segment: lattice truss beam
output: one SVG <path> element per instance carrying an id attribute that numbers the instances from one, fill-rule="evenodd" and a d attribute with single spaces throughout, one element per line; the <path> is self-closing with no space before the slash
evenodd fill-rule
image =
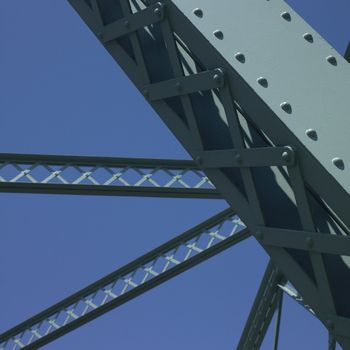
<path id="1" fill-rule="evenodd" d="M 115 308 L 162 283 L 218 253 L 244 240 L 250 236 L 247 229 L 238 216 L 228 209 L 197 226 L 139 258 L 46 310 L 8 331 L 0 335 L 0 350 L 36 349 Z"/>
<path id="2" fill-rule="evenodd" d="M 136 196 L 174 197 L 185 198 L 220 198 L 220 195 L 203 171 L 193 161 L 129 158 L 95 157 L 67 156 L 11 154 L 0 154 L 0 192 L 40 193 L 57 194 Z"/>

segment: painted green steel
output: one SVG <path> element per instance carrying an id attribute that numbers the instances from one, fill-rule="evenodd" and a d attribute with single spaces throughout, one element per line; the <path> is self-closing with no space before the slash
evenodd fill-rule
<path id="1" fill-rule="evenodd" d="M 214 199 L 221 198 L 221 196 L 195 162 L 186 160 L 176 160 L 104 157 L 47 155 L 23 154 L 0 154 L 0 192 L 56 194 L 85 195 L 166 197 L 179 198 L 199 198 Z"/>
<path id="2" fill-rule="evenodd" d="M 97 0 L 92 1 L 70 0 L 73 6 L 97 36 L 104 27 L 132 13 L 143 12 L 144 4 L 161 6 L 165 12 L 163 21 L 154 24 L 146 30 L 138 29 L 132 35 L 104 44 L 145 97 L 150 98 L 144 87 L 157 83 L 216 69 L 221 70 L 225 75 L 224 87 L 204 93 L 200 91 L 179 97 L 176 93 L 171 99 L 149 101 L 192 156 L 196 159 L 201 151 L 213 151 L 244 147 L 291 146 L 296 152 L 297 164 L 288 167 L 288 172 L 268 165 L 262 169 L 243 168 L 236 172 L 231 168 L 227 170 L 219 168 L 205 170 L 217 188 L 237 211 L 249 228 L 256 232 L 256 226 L 341 234 L 349 233 L 350 222 L 347 209 L 350 203 L 347 185 L 348 158 L 344 151 L 344 135 L 338 132 L 347 126 L 343 111 L 346 99 L 339 99 L 345 89 L 338 94 L 338 86 L 346 87 L 343 76 L 348 75 L 348 67 L 340 56 L 331 52 L 300 18 L 282 1 L 257 2 L 238 0 L 223 0 L 219 2 L 204 0 L 199 5 L 192 0 L 165 0 L 162 4 L 155 1 L 133 1 L 131 7 L 128 1 Z M 344 283 L 350 273 L 347 258 L 264 245 L 267 252 L 310 304 L 325 325 L 332 316 L 350 316 L 348 297 L 350 286 Z M 336 107 L 338 126 L 333 124 L 325 132 L 325 111 L 333 112 Z M 335 130 L 338 138 L 326 150 L 323 141 L 329 135 L 335 137 Z M 299 85 L 307 85 L 306 95 L 299 96 L 302 89 L 295 81 L 296 76 L 300 78 Z M 350 339 L 344 341 L 340 332 L 338 338 L 350 348 Z M 344 86 L 333 84 L 339 77 Z M 316 120 L 314 110 L 324 116 Z M 298 55 L 290 66 L 289 61 L 294 55 Z M 322 98 L 327 91 L 330 97 Z M 256 30 L 260 23 L 263 30 Z M 332 332 L 338 333 L 338 326 Z"/>
<path id="3" fill-rule="evenodd" d="M 310 154 L 317 159 L 324 171 L 330 174 L 349 196 L 350 190 L 350 147 L 348 133 L 350 126 L 349 112 L 350 102 L 348 96 L 350 89 L 350 67 L 347 61 L 309 25 L 283 0 L 265 1 L 241 0 L 200 1 L 194 0 L 172 0 L 172 2 L 200 33 L 246 82 L 254 92 L 258 96 L 268 105 L 280 125 L 287 128 Z M 337 168 L 332 161 L 335 157 L 344 161 L 344 170 Z M 283 102 L 291 103 L 292 113 L 287 113 L 280 107 Z M 317 134 L 317 141 L 309 137 L 305 132 L 313 128 Z M 264 77 L 268 83 L 267 87 L 261 86 L 258 82 L 259 77 Z M 235 55 L 240 52 L 245 56 L 245 63 L 238 61 Z M 202 17 L 197 17 L 193 11 L 198 6 L 203 13 Z M 217 29 L 223 33 L 223 38 L 219 39 L 213 34 Z"/>
<path id="4" fill-rule="evenodd" d="M 260 349 L 262 343 L 272 319 L 275 311 L 278 305 L 278 299 L 281 289 L 277 286 L 286 282 L 282 274 L 274 264 L 270 261 L 268 264 L 254 302 L 237 347 L 237 350 L 256 350 Z"/>
<path id="5" fill-rule="evenodd" d="M 350 234 L 349 157 L 346 135 L 349 126 L 347 93 L 349 89 L 349 65 L 283 1 L 223 0 L 218 1 L 206 0 L 165 0 L 161 2 L 144 0 L 69 0 L 71 4 L 112 56 L 125 71 L 133 82 L 198 164 L 202 163 L 206 174 L 227 201 L 232 206 L 265 249 L 279 269 L 298 290 L 304 301 L 345 349 L 350 349 L 349 325 L 350 259 L 341 255 L 348 252 L 348 237 L 338 237 Z M 132 29 L 124 31 L 125 35 L 106 41 L 101 33 L 107 28 L 126 19 L 139 24 Z M 292 162 L 289 152 L 283 152 L 277 164 L 263 151 L 258 159 L 252 159 L 244 165 L 244 161 L 253 155 L 253 149 L 273 147 L 274 153 L 279 146 L 293 151 Z M 142 28 L 150 9 L 160 16 L 148 28 Z M 235 151 L 235 160 L 222 165 L 219 154 Z M 214 80 L 208 84 L 197 84 L 200 73 Z M 166 95 L 152 96 L 151 90 L 159 94 L 159 86 L 167 87 Z M 252 318 L 257 316 L 253 307 Z"/>
<path id="6" fill-rule="evenodd" d="M 119 306 L 222 251 L 250 237 L 248 230 L 231 209 L 227 209 L 133 261 L 40 313 L 0 335 L 0 350 L 32 350 L 37 349 L 90 321 Z"/>

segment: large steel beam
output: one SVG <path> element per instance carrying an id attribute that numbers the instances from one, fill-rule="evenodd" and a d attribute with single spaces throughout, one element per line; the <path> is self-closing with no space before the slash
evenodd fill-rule
<path id="1" fill-rule="evenodd" d="M 0 335 L 0 350 L 30 350 L 37 349 L 90 321 L 119 306 L 194 266 L 251 236 L 247 229 L 238 217 L 233 213 L 231 209 L 227 209 L 206 221 L 121 268 L 35 316 L 4 333 Z"/>
<path id="2" fill-rule="evenodd" d="M 244 0 L 222 0 L 218 3 L 209 0 L 176 0 L 153 1 L 125 0 L 69 0 L 72 5 L 108 51 L 112 55 L 193 158 L 204 165 L 206 174 L 258 239 L 278 267 L 297 289 L 319 318 L 332 332 L 343 346 L 350 349 L 350 338 L 346 327 L 350 321 L 350 304 L 348 298 L 350 291 L 350 260 L 340 253 L 332 255 L 319 252 L 264 244 L 262 228 L 309 232 L 318 235 L 324 234 L 347 235 L 350 231 L 350 218 L 348 214 L 350 203 L 349 156 L 347 131 L 349 127 L 349 101 L 348 97 L 350 67 L 343 57 L 336 52 L 282 0 L 254 2 Z M 126 23 L 129 28 L 127 34 L 118 36 L 113 41 L 104 41 L 104 31 L 114 24 Z M 149 5 L 157 16 L 151 25 L 145 27 L 145 22 L 149 17 Z M 257 162 L 254 156 L 257 148 L 267 148 L 262 153 L 263 161 Z M 277 162 L 273 155 L 277 147 L 286 148 Z M 223 162 L 210 156 L 218 151 L 225 151 Z M 234 162 L 226 158 L 228 154 L 234 154 Z"/>
<path id="3" fill-rule="evenodd" d="M 124 196 L 168 197 L 183 198 L 221 198 L 220 194 L 194 161 L 174 160 L 127 158 L 72 156 L 44 155 L 16 154 L 0 154 L 0 192 L 62 194 Z"/>

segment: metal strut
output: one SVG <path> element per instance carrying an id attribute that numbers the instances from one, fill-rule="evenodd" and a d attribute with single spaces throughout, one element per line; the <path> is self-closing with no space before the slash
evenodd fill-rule
<path id="1" fill-rule="evenodd" d="M 30 350 L 37 349 L 90 321 L 140 295 L 226 249 L 250 237 L 248 230 L 237 216 L 233 213 L 231 209 L 227 209 L 206 221 L 173 239 L 87 287 L 17 326 L 0 335 L 0 350 Z"/>
<path id="2" fill-rule="evenodd" d="M 255 11 L 244 1 L 222 0 L 222 7 L 210 0 L 202 0 L 200 6 L 195 0 L 133 1 L 90 1 L 91 7 L 84 0 L 69 0 L 73 7 L 97 36 L 104 28 L 120 21 L 130 15 L 135 16 L 150 6 L 159 6 L 163 9 L 161 20 L 111 41 L 102 43 L 194 159 L 201 165 L 208 176 L 249 228 L 286 277 L 298 290 L 320 320 L 328 327 L 333 327 L 337 340 L 350 349 L 350 339 L 346 330 L 350 315 L 350 307 L 344 309 L 350 288 L 339 288 L 350 273 L 349 268 L 340 255 L 344 249 L 331 256 L 321 251 L 313 250 L 325 236 L 343 238 L 349 233 L 350 222 L 347 210 L 350 202 L 348 177 L 346 172 L 349 159 L 340 140 L 346 138 L 348 105 L 344 90 L 328 91 L 326 86 L 349 86 L 343 57 L 329 51 L 329 47 L 319 40 L 317 47 L 309 45 L 313 38 L 313 29 L 307 26 L 283 1 L 257 2 Z M 272 230 L 281 230 L 284 234 L 290 233 L 290 239 L 283 244 L 266 244 Z M 305 249 L 295 248 L 292 231 L 309 232 L 312 238 L 304 241 Z M 330 103 L 336 104 L 338 112 L 333 123 L 324 123 Z M 296 50 L 311 60 L 310 47 L 318 58 L 313 61 L 289 60 Z M 324 141 L 331 135 L 339 135 L 340 129 L 342 136 L 332 137 L 326 146 L 310 142 L 321 135 Z M 265 20 L 264 31 L 254 30 L 256 23 L 260 23 L 262 15 Z M 269 48 L 257 54 L 254 41 Z M 238 28 L 249 28 L 242 37 Z M 310 100 L 319 101 L 310 109 Z M 287 31 L 289 46 L 285 46 Z M 344 271 L 342 277 L 338 274 L 339 269 Z M 343 317 L 337 312 L 341 306 Z M 276 67 L 276 56 L 281 64 Z M 310 123 L 315 124 L 315 129 L 310 129 Z M 299 93 L 302 85 L 306 92 Z M 326 75 L 328 84 L 322 80 Z M 312 92 L 310 99 L 304 98 Z"/>
<path id="3" fill-rule="evenodd" d="M 285 282 L 285 279 L 282 274 L 274 264 L 270 261 L 267 267 L 258 291 L 253 305 L 236 350 L 256 350 L 260 349 L 261 344 L 264 338 L 278 304 L 281 290 L 278 285 Z"/>
<path id="4" fill-rule="evenodd" d="M 95 157 L 44 155 L 16 154 L 0 154 L 0 192 L 63 194 L 125 196 L 175 197 L 180 198 L 206 198 L 210 199 L 221 198 L 220 194 L 194 161 L 129 158 Z"/>

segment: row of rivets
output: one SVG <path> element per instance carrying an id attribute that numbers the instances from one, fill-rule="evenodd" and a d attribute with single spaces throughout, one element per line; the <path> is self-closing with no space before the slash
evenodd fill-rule
<path id="1" fill-rule="evenodd" d="M 318 141 L 318 136 L 316 130 L 312 129 L 308 129 L 304 132 L 308 137 L 314 141 Z M 336 157 L 332 159 L 332 163 L 338 168 L 342 170 L 344 170 L 345 166 L 343 161 L 340 157 Z M 290 114 L 292 113 L 292 109 L 291 105 L 287 102 L 283 102 L 280 106 L 286 113 Z M 334 66 L 337 66 L 337 61 L 336 57 L 330 55 L 326 57 L 327 62 Z M 313 44 L 314 40 L 313 35 L 309 33 L 305 33 L 304 35 L 303 33 L 303 38 L 308 42 Z M 289 12 L 286 11 L 281 13 L 281 17 L 287 21 L 289 22 L 293 19 L 292 18 Z"/>
<path id="2" fill-rule="evenodd" d="M 285 101 L 280 104 L 280 108 L 287 114 L 292 114 L 293 110 L 291 104 Z M 308 129 L 304 132 L 311 140 L 318 141 L 318 136 L 316 130 L 312 129 Z M 345 168 L 343 160 L 337 157 L 332 159 L 332 163 L 338 168 L 342 170 Z M 268 88 L 268 80 L 264 77 L 260 77 L 256 80 L 258 84 L 265 88 Z M 240 52 L 237 52 L 234 57 L 238 61 L 241 63 L 246 63 L 246 58 L 244 54 Z M 281 17 L 288 22 L 292 22 L 292 15 L 287 11 L 281 12 Z M 217 39 L 222 40 L 224 39 L 224 33 L 220 30 L 216 30 L 212 33 Z M 307 42 L 312 43 L 314 42 L 313 34 L 308 33 L 304 33 L 303 37 Z M 337 61 L 335 57 L 331 55 L 326 57 L 327 62 L 333 65 L 333 66 L 337 66 Z M 197 8 L 192 11 L 197 17 L 202 18 L 204 14 L 202 9 Z"/>

